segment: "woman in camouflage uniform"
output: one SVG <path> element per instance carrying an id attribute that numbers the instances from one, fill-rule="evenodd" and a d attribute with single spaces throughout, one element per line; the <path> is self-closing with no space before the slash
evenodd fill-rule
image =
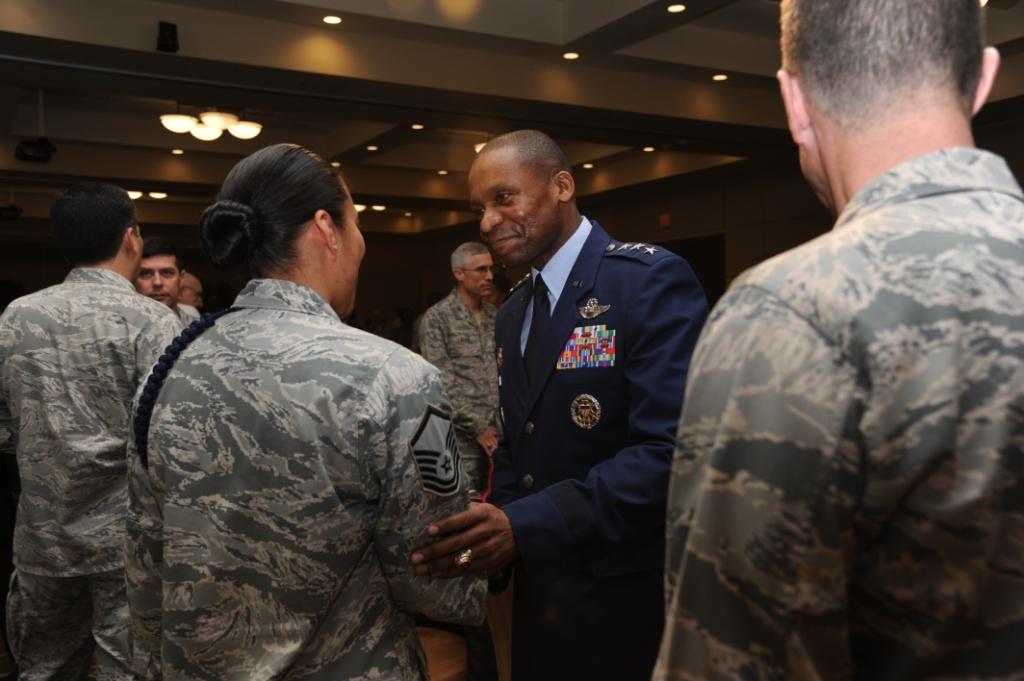
<path id="1" fill-rule="evenodd" d="M 451 410 L 437 371 L 418 356 L 389 341 L 349 327 L 341 321 L 353 308 L 358 268 L 365 249 L 347 187 L 320 157 L 298 146 L 276 144 L 245 158 L 228 174 L 217 200 L 200 220 L 204 251 L 217 267 L 246 266 L 254 276 L 225 315 L 196 322 L 166 352 L 137 399 L 135 451 L 131 455 L 128 568 L 136 672 L 146 679 L 412 679 L 428 677 L 412 614 L 453 622 L 480 622 L 486 588 L 482 579 L 431 580 L 413 576 L 407 556 L 426 539 L 426 524 L 468 506 L 468 483 L 459 463 L 450 421 Z"/>

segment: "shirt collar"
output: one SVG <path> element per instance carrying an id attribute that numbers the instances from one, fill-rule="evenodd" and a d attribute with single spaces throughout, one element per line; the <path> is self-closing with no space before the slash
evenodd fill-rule
<path id="1" fill-rule="evenodd" d="M 535 268 L 531 268 L 532 280 L 535 281 L 537 276 L 541 274 L 553 300 L 558 301 L 574 265 L 592 229 L 590 221 L 585 217 L 581 217 L 581 222 L 573 235 L 565 242 L 540 271 Z"/>
<path id="2" fill-rule="evenodd" d="M 336 312 L 312 289 L 291 281 L 276 279 L 252 279 L 237 296 L 234 305 L 243 308 L 256 308 L 285 310 L 339 319 Z"/>
<path id="3" fill-rule="evenodd" d="M 878 176 L 858 192 L 844 209 L 836 223 L 837 229 L 883 206 L 910 201 L 929 196 L 974 190 L 995 191 L 1024 199 L 1020 188 L 1003 159 L 989 152 L 974 148 L 946 148 L 923 155 L 897 165 Z"/>
<path id="4" fill-rule="evenodd" d="M 120 274 L 112 270 L 100 267 L 76 267 L 69 272 L 64 281 L 68 283 L 88 283 L 112 285 L 136 291 L 134 285 L 127 279 Z"/>

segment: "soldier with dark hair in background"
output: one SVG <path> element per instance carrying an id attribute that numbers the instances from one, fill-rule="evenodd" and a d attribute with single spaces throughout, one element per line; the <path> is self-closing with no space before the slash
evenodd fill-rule
<path id="1" fill-rule="evenodd" d="M 191 305 L 180 301 L 179 295 L 184 271 L 181 261 L 174 246 L 166 240 L 155 238 L 147 241 L 144 247 L 143 258 L 134 284 L 140 293 L 170 308 L 180 319 L 182 326 L 187 326 L 200 317 L 199 311 Z"/>
<path id="2" fill-rule="evenodd" d="M 100 679 L 130 679 L 128 605 L 125 589 L 124 538 L 129 407 L 140 381 L 179 329 L 178 321 L 165 307 L 137 294 L 132 285 L 142 257 L 143 243 L 133 203 L 123 188 L 93 183 L 74 186 L 59 196 L 50 210 L 58 247 L 73 268 L 62 283 L 13 301 L 0 318 L 0 428 L 13 436 L 0 442 L 0 455 L 16 454 L 21 486 L 14 540 L 14 573 L 8 601 L 10 645 L 24 681 L 84 678 L 94 653 Z"/>

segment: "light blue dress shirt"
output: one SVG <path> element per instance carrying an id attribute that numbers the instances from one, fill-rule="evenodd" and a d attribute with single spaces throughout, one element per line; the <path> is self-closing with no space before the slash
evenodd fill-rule
<path id="1" fill-rule="evenodd" d="M 582 217 L 579 226 L 575 232 L 545 265 L 541 271 L 531 267 L 531 281 L 535 282 L 537 276 L 541 274 L 547 287 L 551 311 L 553 312 L 567 281 L 573 267 L 592 229 L 592 225 L 586 217 Z M 532 314 L 533 302 L 531 297 L 526 309 L 521 336 L 521 353 L 525 354 L 525 349 L 532 321 Z"/>

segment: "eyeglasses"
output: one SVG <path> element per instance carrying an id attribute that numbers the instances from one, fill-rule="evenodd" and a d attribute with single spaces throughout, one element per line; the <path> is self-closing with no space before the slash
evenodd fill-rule
<path id="1" fill-rule="evenodd" d="M 482 275 L 489 272 L 492 273 L 495 271 L 495 267 L 493 265 L 489 266 L 482 265 L 472 269 L 460 268 L 459 269 L 464 272 L 472 272 L 477 274 Z"/>

